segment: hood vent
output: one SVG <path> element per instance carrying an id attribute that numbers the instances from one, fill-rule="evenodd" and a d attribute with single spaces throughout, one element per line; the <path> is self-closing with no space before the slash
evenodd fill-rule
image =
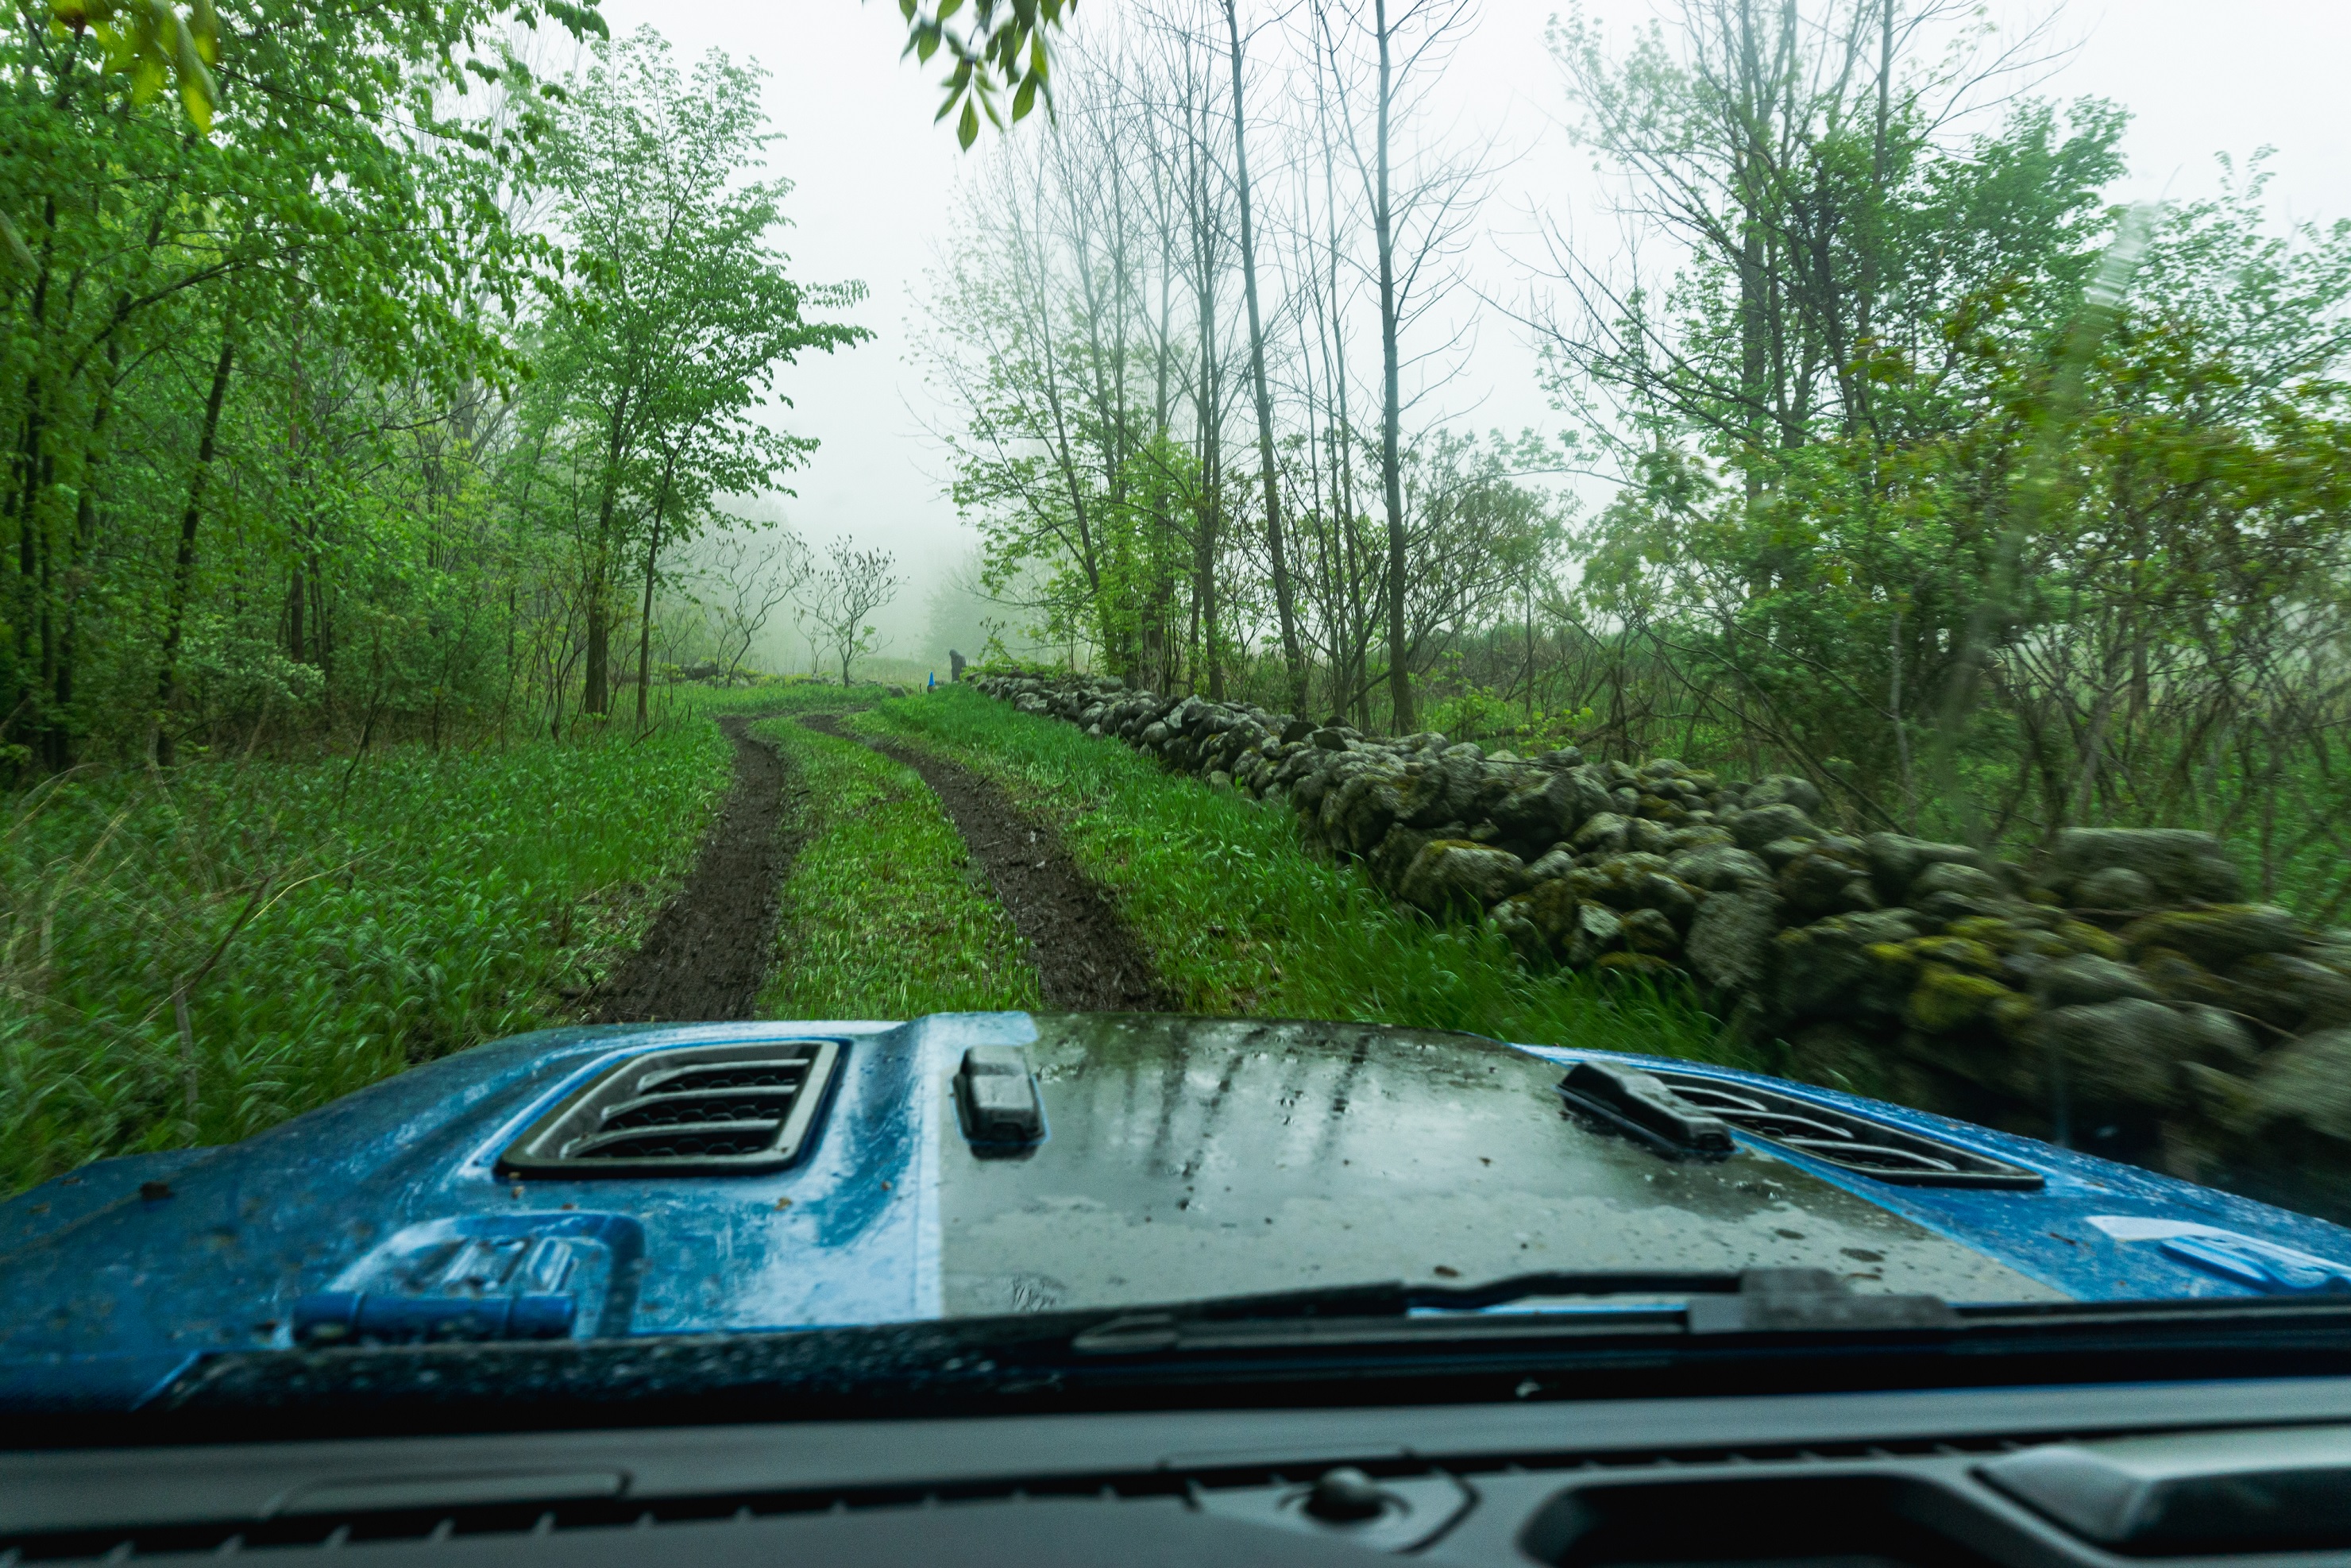
<path id="1" fill-rule="evenodd" d="M 1686 1105 L 1752 1137 L 1778 1144 L 1834 1166 L 1894 1185 L 2035 1189 L 2044 1185 L 2040 1173 L 1926 1134 L 1875 1122 L 1853 1113 L 1742 1082 L 1734 1083 L 1694 1074 L 1663 1071 L 1653 1073 Z"/>
<path id="2" fill-rule="evenodd" d="M 616 1064 L 553 1107 L 501 1154 L 496 1169 L 501 1177 L 563 1178 L 758 1174 L 784 1168 L 796 1161 L 810 1140 L 842 1047 L 836 1040 L 797 1040 L 687 1047 L 647 1052 Z"/>

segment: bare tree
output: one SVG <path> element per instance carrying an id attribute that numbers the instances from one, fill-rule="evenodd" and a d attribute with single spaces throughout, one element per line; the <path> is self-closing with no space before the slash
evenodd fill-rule
<path id="1" fill-rule="evenodd" d="M 715 589 L 706 607 L 726 664 L 726 678 L 731 684 L 776 611 L 799 594 L 815 573 L 815 562 L 804 542 L 787 530 L 770 538 L 747 534 L 723 535 L 712 549 L 707 570 Z"/>
<path id="2" fill-rule="evenodd" d="M 827 546 L 828 565 L 815 573 L 809 582 L 809 622 L 841 663 L 842 685 L 849 686 L 852 660 L 872 651 L 878 632 L 865 619 L 888 603 L 906 580 L 893 573 L 894 557 L 884 549 L 859 549 L 845 537 Z"/>

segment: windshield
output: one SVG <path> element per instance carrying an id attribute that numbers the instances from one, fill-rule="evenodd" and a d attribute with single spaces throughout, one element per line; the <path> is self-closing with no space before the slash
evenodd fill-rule
<path id="1" fill-rule="evenodd" d="M 2342 772 L 2351 231 L 2321 16 L 2230 25 L 1905 0 L 1443 0 L 801 3 L 778 11 L 390 0 L 329 23 L 282 0 L 39 0 L 10 36 L 0 201 L 0 1404 L 121 1410 L 392 1346 L 675 1342 L 1052 1321 L 1058 1344 L 1187 1346 L 1194 1316 L 1341 1319 L 1372 1364 L 1466 1333 L 1908 1334 L 2064 1334 L 2072 1310 L 2173 1302 L 2215 1336 L 2351 1288 L 2351 951 Z"/>

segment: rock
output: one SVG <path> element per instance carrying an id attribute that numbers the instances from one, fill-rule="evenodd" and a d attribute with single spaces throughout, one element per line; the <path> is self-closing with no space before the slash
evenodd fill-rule
<path id="1" fill-rule="evenodd" d="M 2074 886 L 2072 903 L 2078 907 L 2104 910 L 2140 910 L 2157 904 L 2160 894 L 2154 882 L 2144 873 L 2126 866 L 2109 866 L 2083 877 Z"/>
<path id="2" fill-rule="evenodd" d="M 2281 1047 L 2270 1055 L 2251 1084 L 2245 1118 L 2254 1132 L 2264 1132 L 2280 1124 L 2294 1124 L 2337 1143 L 2351 1145 L 2351 1028 L 2316 1031 Z"/>
<path id="3" fill-rule="evenodd" d="M 1808 852 L 1816 840 L 1806 838 L 1784 838 L 1767 842 L 1757 852 L 1775 875 L 1791 862 Z"/>
<path id="4" fill-rule="evenodd" d="M 2069 952 L 2085 952 L 2119 961 L 2127 956 L 2124 944 L 2110 934 L 2085 922 L 2067 919 L 2060 922 L 2053 934 Z"/>
<path id="5" fill-rule="evenodd" d="M 2256 1061 L 2261 1052 L 2252 1031 L 2241 1019 L 2219 1008 L 2191 1003 L 2177 1009 L 2189 1033 L 2190 1053 L 2199 1061 L 2231 1071 L 2242 1071 Z"/>
<path id="6" fill-rule="evenodd" d="M 2112 868 L 2132 869 L 2147 878 L 2163 898 L 2218 904 L 2236 903 L 2242 898 L 2241 878 L 2219 841 L 2209 833 L 2179 830 L 2068 829 L 2058 835 L 2053 861 L 2060 882 L 2076 885 L 2094 873 Z"/>
<path id="7" fill-rule="evenodd" d="M 2306 946 L 2313 935 L 2286 910 L 2270 906 L 2237 904 L 2194 910 L 2166 910 L 2134 922 L 2121 933 L 2124 943 L 2135 954 L 2165 947 L 2182 953 L 2209 969 L 2223 970 L 2257 953 L 2292 953 Z"/>
<path id="8" fill-rule="evenodd" d="M 1977 866 L 1953 862 L 1940 862 L 1926 865 L 1913 880 L 1908 890 L 1915 902 L 1940 894 L 1954 894 L 1961 898 L 1991 903 L 2004 898 L 2008 890 L 1998 877 Z"/>
<path id="9" fill-rule="evenodd" d="M 1988 857 L 1969 845 L 1932 841 L 1888 832 L 1868 834 L 1863 844 L 1882 896 L 1899 899 L 1927 865 L 1948 862 L 1975 865 L 1983 869 Z"/>
<path id="10" fill-rule="evenodd" d="M 1593 967 L 1596 972 L 1619 976 L 1635 976 L 1659 983 L 1671 982 L 1680 972 L 1671 960 L 1654 954 L 1618 951 L 1605 954 L 1594 960 Z"/>
<path id="11" fill-rule="evenodd" d="M 1577 905 L 1574 922 L 1564 948 L 1563 956 L 1569 964 L 1577 967 L 1588 967 L 1624 941 L 1622 922 L 1614 912 L 1598 904 L 1584 903 Z"/>
<path id="12" fill-rule="evenodd" d="M 2123 1102 L 2160 1106 L 2169 1100 L 2177 1077 L 2176 1065 L 2198 1039 L 2180 1014 L 2158 1002 L 2127 997 L 2098 1005 L 2059 1008 L 2041 1016 L 2036 1038 L 2064 1063 L 2069 1096 L 2084 1102 Z"/>
<path id="13" fill-rule="evenodd" d="M 1712 892 L 1728 892 L 1772 883 L 1771 869 L 1755 854 L 1726 842 L 1686 850 L 1671 858 L 1667 872 L 1683 883 Z"/>
<path id="14" fill-rule="evenodd" d="M 1987 945 L 1962 937 L 1942 935 L 1915 938 L 1901 945 L 1920 964 L 1934 963 L 1955 968 L 1983 974 L 1993 974 L 2000 968 L 1999 954 Z"/>
<path id="15" fill-rule="evenodd" d="M 1565 956 L 1577 932 L 1578 902 L 1563 883 L 1555 880 L 1542 882 L 1494 905 L 1491 921 L 1529 964 L 1549 963 Z"/>
<path id="16" fill-rule="evenodd" d="M 2076 955 L 2047 963 L 2041 967 L 2034 980 L 2034 995 L 2044 1009 L 2096 1005 L 2121 998 L 2158 1000 L 2160 993 L 2146 976 L 2127 966 L 2091 955 Z"/>
<path id="17" fill-rule="evenodd" d="M 1528 886 L 1523 863 L 1510 852 L 1462 840 L 1437 839 L 1425 844 L 1404 875 L 1396 891 L 1399 897 L 1435 916 L 1481 912 Z"/>
<path id="18" fill-rule="evenodd" d="M 1620 852 L 1626 846 L 1630 825 L 1629 819 L 1612 811 L 1601 811 L 1591 816 L 1573 834 L 1572 841 L 1578 850 L 1587 852 L 1613 853 Z"/>
<path id="19" fill-rule="evenodd" d="M 1654 822 L 1675 823 L 1683 820 L 1687 813 L 1677 799 L 1650 793 L 1641 795 L 1637 800 L 1636 811 L 1641 819 Z"/>
<path id="20" fill-rule="evenodd" d="M 1206 783 L 1212 789 L 1228 793 L 1234 789 L 1234 780 L 1232 775 L 1220 769 L 1214 769 L 1206 774 Z"/>
<path id="21" fill-rule="evenodd" d="M 1575 868 L 1572 852 L 1566 846 L 1554 846 L 1527 866 L 1527 873 L 1531 883 L 1536 883 L 1563 877 Z"/>
<path id="22" fill-rule="evenodd" d="M 1760 779 L 1747 789 L 1742 804 L 1750 810 L 1782 804 L 1788 805 L 1808 817 L 1818 812 L 1823 804 L 1823 798 L 1819 789 L 1808 780 L 1797 776 L 1775 775 Z"/>
<path id="23" fill-rule="evenodd" d="M 1708 899 L 1694 914 L 1685 946 L 1690 967 L 1707 982 L 1727 992 L 1748 992 L 1764 985 L 1769 977 L 1774 937 L 1782 921 L 1778 894 L 1760 883 L 1737 893 L 1722 892 Z"/>
<path id="24" fill-rule="evenodd" d="M 2015 994 L 1983 974 L 1971 973 L 1943 963 L 1922 963 L 1905 1009 L 1905 1018 L 1912 1027 L 1931 1033 L 1949 1032 L 1987 1016 L 1999 1004 Z"/>
<path id="25" fill-rule="evenodd" d="M 2252 955 L 2238 963 L 2227 977 L 2247 1001 L 2240 1009 L 2278 1028 L 2294 1033 L 2351 1026 L 2351 980 L 2329 967 L 2295 955 L 2272 953 Z"/>
<path id="26" fill-rule="evenodd" d="M 1595 863 L 1575 867 L 1566 878 L 1580 898 L 1622 910 L 1644 905 L 1646 901 L 1642 894 L 1649 876 L 1666 872 L 1667 863 L 1662 857 L 1638 852 L 1630 852 L 1604 858 Z"/>
<path id="27" fill-rule="evenodd" d="M 1759 809 L 1745 810 L 1727 824 L 1739 845 L 1750 851 L 1758 851 L 1776 841 L 1791 839 L 1817 840 L 1822 832 L 1801 809 L 1789 803 L 1773 803 Z"/>
<path id="28" fill-rule="evenodd" d="M 1576 768 L 1552 772 L 1516 769 L 1522 775 L 1491 809 L 1492 819 L 1510 841 L 1544 844 L 1574 834 L 1589 819 L 1607 809 L 1608 794 L 1585 769 Z"/>
<path id="29" fill-rule="evenodd" d="M 1823 840 L 1782 865 L 1777 879 L 1778 888 L 1794 920 L 1805 923 L 1834 914 L 1877 908 L 1878 900 L 1869 880 L 1867 863 L 1859 856 L 1842 852 Z"/>
<path id="30" fill-rule="evenodd" d="M 1773 998 L 1780 1012 L 1790 1018 L 1867 1016 L 1899 1012 L 1916 969 L 1901 945 L 1919 936 L 1917 926 L 1893 911 L 1845 915 L 1780 932 L 1773 939 Z"/>
<path id="31" fill-rule="evenodd" d="M 1365 871 L 1375 885 L 1394 894 L 1398 891 L 1407 872 L 1430 840 L 1430 835 L 1399 825 L 1395 826 L 1365 859 Z"/>
<path id="32" fill-rule="evenodd" d="M 2201 1004 L 2234 1012 L 2244 1010 L 2244 1000 L 2231 982 L 2207 970 L 2177 950 L 2158 948 L 2141 954 L 2137 968 L 2162 997 L 2177 1001 Z"/>
<path id="33" fill-rule="evenodd" d="M 1658 909 L 1644 907 L 1632 910 L 1621 916 L 1621 928 L 1626 947 L 1633 952 L 1668 956 L 1678 951 L 1683 944 L 1671 918 Z"/>

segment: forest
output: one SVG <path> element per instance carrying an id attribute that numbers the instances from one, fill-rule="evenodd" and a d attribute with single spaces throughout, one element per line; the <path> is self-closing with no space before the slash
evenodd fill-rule
<path id="1" fill-rule="evenodd" d="M 1548 31 L 1581 150 L 1614 176 L 1625 245 L 1580 246 L 1550 223 L 1519 298 L 1487 298 L 1462 262 L 1498 158 L 1426 122 L 1428 87 L 1474 13 L 1458 0 L 1310 8 L 1252 23 L 1238 5 L 1129 6 L 1130 26 L 1086 35 L 1058 78 L 1059 133 L 1004 147 L 968 209 L 940 359 L 966 419 L 954 433 L 957 501 L 986 537 L 989 580 L 1079 661 L 1155 690 L 1194 690 L 1405 732 L 1811 776 L 1856 826 L 2033 846 L 2078 823 L 2203 827 L 2242 845 L 2261 887 L 2331 920 L 2351 897 L 2343 859 L 2345 296 L 2351 286 L 2351 226 L 2272 222 L 2259 160 L 2234 168 L 2224 196 L 2124 211 L 2101 194 L 2122 172 L 2123 105 L 2035 97 L 2050 39 L 1985 32 L 1964 6 L 1866 0 L 1783 6 L 1686 0 L 1625 49 L 1571 10 Z M 1549 436 L 1450 428 L 1427 417 L 1479 310 L 1533 335 L 1562 427 Z"/>
<path id="2" fill-rule="evenodd" d="M 1382 732 L 1811 780 L 1826 822 L 2032 852 L 2076 825 L 2199 828 L 2227 841 L 2252 893 L 2328 926 L 2351 904 L 2346 538 L 2351 537 L 2351 225 L 2281 219 L 2255 155 L 2212 198 L 2116 205 L 2130 106 L 2044 91 L 2061 38 L 1997 30 L 1959 0 L 1668 0 L 1630 34 L 1566 5 L 1541 31 L 1569 138 L 1533 155 L 1593 162 L 1612 199 L 1601 226 L 1536 211 L 1503 277 L 1485 262 L 1511 151 L 1460 130 L 1441 91 L 1481 13 L 1472 1 L 901 0 L 908 68 L 937 75 L 963 174 L 908 351 L 940 402 L 928 458 L 974 540 L 989 660 L 1026 659 Z M 276 0 L 21 0 L 0 47 L 0 1111 L 21 1181 L 120 1149 L 237 1136 L 361 1082 L 507 1030 L 581 1016 L 684 876 L 729 777 L 717 717 L 851 700 L 915 543 L 877 533 L 810 543 L 782 505 L 820 450 L 795 429 L 794 368 L 875 351 L 857 280 L 804 278 L 787 250 L 794 167 L 824 141 L 779 142 L 747 55 L 682 50 L 564 0 L 399 0 L 333 11 Z M 1319 979 L 1335 958 L 1165 950 L 1189 1005 L 1318 1007 L 1460 1027 L 1582 1015 L 1419 935 L 1394 936 L 1427 988 L 1374 1000 Z M 1479 430 L 1455 396 L 1477 333 L 1515 334 L 1537 352 L 1545 429 Z M 803 853 L 812 900 L 851 921 L 872 868 L 828 838 Z M 946 894 L 900 907 L 911 955 L 925 908 L 957 908 L 953 946 L 991 972 L 1019 944 Z M 879 855 L 961 853 L 934 821 L 858 821 L 807 808 Z M 896 803 L 872 767 L 797 733 L 775 741 L 803 775 Z M 1295 897 L 1370 906 L 1285 849 Z M 1012 746 L 977 718 L 899 718 L 897 730 Z M 1226 812 L 1213 856 L 1277 854 Z M 1675 1040 L 1705 1034 L 1687 999 L 1649 998 Z M 1034 989 L 960 976 L 937 994 L 1024 1000 Z M 802 976 L 790 1005 L 850 1017 L 852 1004 Z"/>

